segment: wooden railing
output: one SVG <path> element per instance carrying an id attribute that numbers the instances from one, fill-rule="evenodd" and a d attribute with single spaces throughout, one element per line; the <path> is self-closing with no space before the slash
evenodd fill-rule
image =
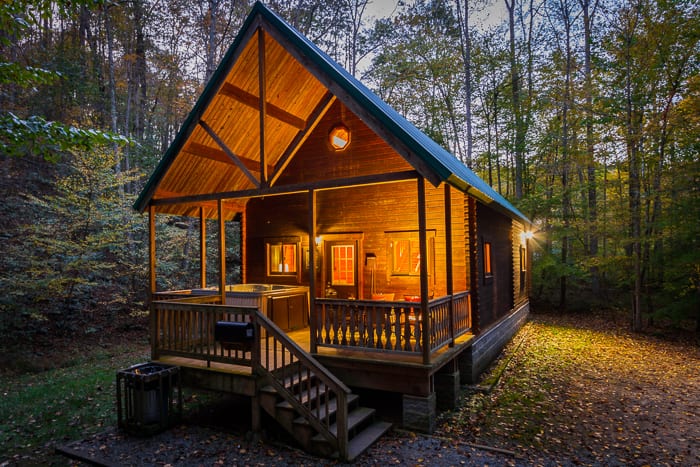
<path id="1" fill-rule="evenodd" d="M 208 366 L 213 362 L 218 362 L 251 366 L 252 351 L 227 348 L 213 338 L 216 321 L 250 322 L 257 309 L 256 307 L 237 307 L 220 305 L 220 296 L 210 295 L 208 296 L 191 296 L 169 300 L 153 302 L 151 317 L 151 336 L 152 358 L 157 359 L 163 356 L 174 356 L 206 361 Z"/>
<path id="2" fill-rule="evenodd" d="M 315 430 L 337 449 L 341 459 L 346 459 L 348 455 L 348 397 L 350 389 L 294 342 L 270 320 L 263 315 L 256 313 L 257 328 L 261 331 L 260 335 L 265 336 L 261 339 L 262 349 L 268 350 L 262 353 L 259 362 L 254 362 L 255 371 L 266 376 L 268 383 L 312 425 Z M 338 427 L 335 433 L 331 428 L 334 423 Z M 331 410 L 335 404 L 335 411 Z"/>
<path id="3" fill-rule="evenodd" d="M 347 402 L 350 389 L 294 342 L 270 320 L 259 312 L 256 307 L 237 307 L 217 304 L 219 296 L 200 296 L 153 302 L 151 319 L 152 329 L 152 354 L 154 359 L 167 355 L 206 361 L 209 366 L 211 361 L 252 367 L 253 372 L 262 377 L 337 450 L 342 459 L 348 457 L 348 411 Z M 226 349 L 213 338 L 216 321 L 249 322 L 253 324 L 254 336 L 252 347 L 248 350 Z M 337 423 L 335 433 L 331 427 Z"/>
<path id="4" fill-rule="evenodd" d="M 455 338 L 471 330 L 470 304 L 469 291 L 431 300 L 428 305 L 430 329 L 426 329 L 419 303 L 400 301 L 389 302 L 360 300 L 316 299 L 315 314 L 311 317 L 316 320 L 315 335 L 310 336 L 318 347 L 366 349 L 418 354 L 422 354 L 424 332 L 429 332 L 430 353 L 452 343 Z"/>

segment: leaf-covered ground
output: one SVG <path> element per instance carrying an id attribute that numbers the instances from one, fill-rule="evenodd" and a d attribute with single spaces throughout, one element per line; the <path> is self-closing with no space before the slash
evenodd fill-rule
<path id="1" fill-rule="evenodd" d="M 676 343 L 629 333 L 605 316 L 562 316 L 534 314 L 477 387 L 464 387 L 459 410 L 441 414 L 437 432 L 430 437 L 394 429 L 355 462 L 359 465 L 611 465 L 700 466 L 700 349 L 697 345 Z M 36 417 L 16 417 L 10 421 L 13 431 L 0 434 L 14 439 L 3 445 L 11 451 L 0 453 L 0 466 L 40 464 L 69 465 L 72 461 L 52 453 L 55 446 L 67 446 L 79 453 L 117 465 L 328 465 L 334 462 L 318 459 L 280 443 L 281 438 L 270 436 L 264 444 L 248 442 L 246 428 L 207 418 L 201 407 L 187 418 L 185 423 L 151 438 L 133 438 L 120 433 L 113 426 L 85 427 L 83 440 L 69 442 L 65 434 L 52 441 L 31 438 L 40 420 L 57 416 L 54 408 L 45 416 L 37 409 Z M 249 419 L 248 415 L 215 407 L 210 410 L 225 419 Z M 3 398 L 8 399 L 8 386 L 16 387 L 8 379 Z M 96 403 L 84 397 L 84 410 Z M 20 441 L 23 449 L 12 452 Z M 31 400 L 39 408 L 41 400 Z M 22 432 L 21 439 L 11 434 Z"/>
<path id="2" fill-rule="evenodd" d="M 697 345 L 673 343 L 624 331 L 607 317 L 534 315 L 511 343 L 484 382 L 490 386 L 501 375 L 492 392 L 470 394 L 464 398 L 462 408 L 448 416 L 440 431 L 443 436 L 460 438 L 513 450 L 523 458 L 535 463 L 558 459 L 563 462 L 604 465 L 700 465 L 700 350 Z"/>

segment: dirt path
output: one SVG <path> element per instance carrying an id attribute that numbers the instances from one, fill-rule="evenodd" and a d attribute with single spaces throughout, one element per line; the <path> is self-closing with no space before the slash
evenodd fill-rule
<path id="1" fill-rule="evenodd" d="M 490 393 L 464 387 L 461 409 L 441 415 L 439 427 L 434 436 L 424 436 L 398 430 L 385 437 L 357 460 L 356 465 L 669 465 L 700 466 L 700 348 L 627 333 L 605 318 L 533 315 L 489 374 L 485 375 L 484 384 L 491 384 L 501 375 Z M 76 450 L 116 464 L 155 465 L 328 465 L 333 463 L 278 444 L 250 444 L 239 434 L 186 423 L 153 438 L 139 439 L 124 436 L 113 429 L 70 446 Z M 478 445 L 486 445 L 503 451 L 480 449 Z"/>

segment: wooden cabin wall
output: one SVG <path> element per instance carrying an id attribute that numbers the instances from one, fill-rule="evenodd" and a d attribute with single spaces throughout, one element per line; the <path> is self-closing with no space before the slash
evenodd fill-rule
<path id="1" fill-rule="evenodd" d="M 378 136 L 357 117 L 337 100 L 322 119 L 307 140 L 301 147 L 279 179 L 277 185 L 283 185 L 289 183 L 311 182 L 401 171 L 412 170 L 411 166 L 382 139 Z M 328 141 L 328 134 L 333 127 L 340 122 L 350 130 L 351 142 L 345 150 L 339 152 L 332 149 Z"/>
<path id="2" fill-rule="evenodd" d="M 358 274 L 362 289 L 359 298 L 369 299 L 372 271 L 365 263 L 365 255 L 369 253 L 376 255 L 375 280 L 375 291 L 398 294 L 395 299 L 402 300 L 404 294 L 419 294 L 419 276 L 394 276 L 390 275 L 388 243 L 396 233 L 414 232 L 417 237 L 418 226 L 417 181 L 402 182 L 320 191 L 317 195 L 317 234 L 322 237 L 335 236 L 361 237 L 358 259 Z M 246 211 L 245 258 L 246 282 L 264 282 L 309 284 L 307 273 L 302 271 L 297 277 L 287 276 L 267 277 L 265 239 L 286 238 L 298 238 L 302 249 L 308 247 L 308 207 L 306 193 L 253 199 L 249 201 Z M 438 296 L 446 295 L 446 254 L 444 188 L 426 184 L 426 213 L 427 227 L 434 237 L 434 284 L 430 288 Z M 453 291 L 468 290 L 467 264 L 464 242 L 463 195 L 452 196 Z M 319 269 L 318 284 L 323 285 Z"/>
<path id="3" fill-rule="evenodd" d="M 301 254 L 304 248 L 308 248 L 308 207 L 307 196 L 304 192 L 299 194 L 284 195 L 250 199 L 246 207 L 244 240 L 245 252 L 243 260 L 245 272 L 246 283 L 274 283 L 292 285 L 309 284 L 307 273 L 301 271 Z M 299 246 L 299 261 L 300 269 L 297 275 L 279 275 L 272 278 L 267 276 L 267 263 L 266 240 L 276 240 L 278 239 L 297 239 Z"/>
<path id="4" fill-rule="evenodd" d="M 419 294 L 419 276 L 391 276 L 390 269 L 389 243 L 393 234 L 418 231 L 417 181 L 402 182 L 319 192 L 317 212 L 319 234 L 362 233 L 362 255 L 360 259 L 364 298 L 370 298 L 371 269 L 364 266 L 364 254 L 371 253 L 376 256 L 375 281 L 375 291 L 398 294 L 394 299 L 401 300 L 404 294 Z M 427 228 L 434 236 L 434 273 L 435 281 L 428 287 L 438 297 L 446 294 L 446 250 L 445 227 L 444 187 L 436 188 L 426 182 L 426 218 Z M 453 270 L 453 290 L 458 291 L 467 290 L 466 265 L 464 245 L 458 240 L 464 236 L 463 227 L 461 196 L 452 196 Z"/>
<path id="5" fill-rule="evenodd" d="M 511 222 L 509 218 L 480 203 L 477 203 L 477 232 L 479 247 L 478 261 L 479 281 L 479 292 L 478 307 L 480 328 L 483 330 L 507 314 L 513 307 L 513 264 Z M 484 272 L 484 258 L 483 249 L 486 242 L 491 243 L 491 258 L 492 276 L 487 276 Z"/>
<path id="6" fill-rule="evenodd" d="M 450 187 L 451 216 L 452 232 L 452 258 L 453 280 L 453 290 L 456 292 L 469 290 L 470 288 L 468 249 L 469 243 L 467 224 L 465 214 L 467 211 L 465 194 L 457 189 Z"/>

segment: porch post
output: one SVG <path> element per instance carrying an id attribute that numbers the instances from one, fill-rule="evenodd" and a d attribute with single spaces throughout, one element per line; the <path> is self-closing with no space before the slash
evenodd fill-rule
<path id="1" fill-rule="evenodd" d="M 150 205 L 148 210 L 149 216 L 149 296 L 148 300 L 149 306 L 149 325 L 151 349 L 151 359 L 156 360 L 159 358 L 158 347 L 157 317 L 154 302 L 156 290 L 156 240 L 155 221 L 156 215 L 155 210 L 155 206 Z"/>
<path id="2" fill-rule="evenodd" d="M 219 261 L 220 259 L 219 270 L 220 274 L 219 281 L 219 290 L 221 297 L 221 303 L 226 304 L 226 271 L 225 228 L 225 224 L 223 206 L 223 201 L 219 198 L 217 201 L 218 217 L 219 239 Z"/>
<path id="3" fill-rule="evenodd" d="M 316 203 L 316 192 L 312 188 L 308 193 L 309 226 L 308 227 L 309 237 L 308 241 L 309 249 L 309 316 L 310 338 L 310 353 L 316 353 L 317 349 L 316 337 L 317 333 L 317 316 L 315 312 L 316 278 L 316 245 L 315 241 L 317 232 L 316 231 L 317 218 Z"/>
<path id="4" fill-rule="evenodd" d="M 151 205 L 149 207 L 149 281 L 149 285 L 150 295 L 149 300 L 153 300 L 153 297 L 156 292 L 156 244 L 155 221 L 155 206 Z"/>
<path id="5" fill-rule="evenodd" d="M 423 355 L 423 364 L 429 364 L 431 351 L 430 347 L 431 327 L 431 322 L 428 310 L 429 295 L 428 284 L 427 245 L 426 230 L 427 226 L 426 215 L 426 205 L 425 182 L 423 177 L 418 177 L 417 181 L 418 207 L 419 244 L 420 258 L 420 285 L 421 311 L 423 327 L 422 341 Z"/>
<path id="6" fill-rule="evenodd" d="M 446 247 L 446 292 L 449 297 L 448 307 L 449 327 L 450 340 L 449 344 L 450 348 L 454 346 L 455 329 L 454 308 L 454 298 L 453 275 L 452 236 L 451 193 L 451 186 L 446 183 L 444 185 L 445 226 Z"/>
<path id="7" fill-rule="evenodd" d="M 206 288 L 206 221 L 204 208 L 200 206 L 200 211 L 199 215 L 200 221 L 200 282 L 201 288 Z"/>

